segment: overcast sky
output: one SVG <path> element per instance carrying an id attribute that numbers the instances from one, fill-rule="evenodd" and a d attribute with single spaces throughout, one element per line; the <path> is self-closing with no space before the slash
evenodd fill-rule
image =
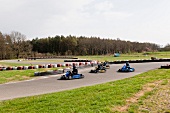
<path id="1" fill-rule="evenodd" d="M 9 34 L 13 31 L 16 31 L 26 35 L 27 39 L 39 38 L 58 35 L 62 35 L 66 36 L 70 35 L 79 36 L 85 36 L 89 37 L 92 36 L 96 36 L 101 38 L 118 39 L 132 41 L 142 42 L 146 42 L 155 43 L 161 45 L 165 45 L 170 42 L 170 0 L 0 0 L 0 32 Z"/>

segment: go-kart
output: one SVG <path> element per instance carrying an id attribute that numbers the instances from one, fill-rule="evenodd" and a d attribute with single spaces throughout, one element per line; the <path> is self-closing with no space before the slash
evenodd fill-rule
<path id="1" fill-rule="evenodd" d="M 64 76 L 63 74 L 60 78 L 60 80 L 66 80 L 77 79 L 84 78 L 84 75 L 83 74 L 79 74 L 71 72 L 72 71 L 67 71 Z"/>
<path id="2" fill-rule="evenodd" d="M 128 67 L 125 65 L 120 69 L 119 68 L 118 72 L 134 72 L 136 70 L 134 68 Z"/>
<path id="3" fill-rule="evenodd" d="M 96 67 L 96 69 L 90 71 L 90 73 L 99 73 L 97 72 L 101 73 L 105 73 L 106 72 L 106 68 L 105 67 L 99 68 Z"/>
<path id="4" fill-rule="evenodd" d="M 106 69 L 110 69 L 110 65 L 106 64 L 106 65 L 102 67 L 105 67 Z"/>
<path id="5" fill-rule="evenodd" d="M 101 64 L 105 69 L 110 69 L 110 64 L 109 66 L 108 62 L 105 62 Z"/>

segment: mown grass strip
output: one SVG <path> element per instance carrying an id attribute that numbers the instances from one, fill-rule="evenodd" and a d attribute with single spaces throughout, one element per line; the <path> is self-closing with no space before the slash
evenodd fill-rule
<path id="1" fill-rule="evenodd" d="M 164 80 L 170 79 L 169 72 L 170 74 L 170 70 L 163 69 L 159 69 L 143 73 L 134 77 L 107 83 L 98 85 L 85 87 L 72 90 L 65 91 L 54 93 L 42 95 L 23 98 L 21 98 L 10 100 L 0 102 L 0 112 L 3 113 L 11 112 L 14 113 L 23 113 L 28 112 L 33 113 L 38 112 L 45 113 L 43 112 L 56 113 L 105 113 L 120 112 L 118 111 L 114 111 L 113 107 L 114 108 L 118 106 L 122 106 L 126 105 L 126 99 L 130 98 L 131 97 L 142 89 L 143 86 L 149 83 L 151 83 L 155 81 Z M 135 106 L 133 106 L 133 110 L 130 111 L 134 112 Z M 135 108 L 138 109 L 138 107 Z"/>
<path id="2" fill-rule="evenodd" d="M 31 64 L 27 63 L 29 64 L 17 63 L 13 63 L 2 61 L 0 63 L 0 67 L 5 67 L 12 66 L 10 67 L 15 66 L 29 66 Z"/>
<path id="3" fill-rule="evenodd" d="M 34 74 L 35 70 L 31 69 L 27 70 L 12 70 L 4 71 L 0 71 L 0 84 L 14 81 L 18 81 L 25 80 L 29 79 L 34 76 Z"/>
<path id="4" fill-rule="evenodd" d="M 19 81 L 31 79 L 31 78 L 35 77 L 34 74 L 34 72 L 40 72 L 38 71 L 43 72 L 44 72 L 48 70 L 54 70 L 59 69 L 59 67 L 57 68 L 44 68 L 34 69 L 20 70 L 12 70 L 0 71 L 0 84 L 6 83 L 9 82 Z"/>

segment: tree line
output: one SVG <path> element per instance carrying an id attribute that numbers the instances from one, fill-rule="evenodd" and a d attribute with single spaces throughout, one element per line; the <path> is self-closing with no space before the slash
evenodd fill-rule
<path id="1" fill-rule="evenodd" d="M 49 56 L 53 56 L 51 55 L 58 56 L 63 56 L 68 55 L 66 56 L 73 55 L 108 55 L 116 53 L 130 53 L 139 52 L 137 53 L 144 52 L 153 51 L 166 50 L 170 50 L 170 46 L 169 44 L 163 48 L 161 49 L 159 45 L 152 43 L 145 42 L 145 43 L 127 41 L 123 40 L 118 39 L 120 38 L 114 39 L 106 39 L 98 37 L 89 37 L 81 36 L 77 37 L 72 35 L 66 36 L 61 35 L 61 36 L 57 35 L 53 37 L 41 38 L 36 38 L 31 40 L 27 40 L 25 35 L 15 31 L 14 31 L 9 34 L 2 34 L 0 31 L 0 48 L 1 52 L 0 53 L 0 59 L 4 59 L 23 58 L 32 57 Z"/>
<path id="2" fill-rule="evenodd" d="M 28 56 L 31 55 L 32 50 L 32 46 L 29 40 L 26 40 L 26 36 L 18 32 L 13 31 L 13 32 L 10 33 L 12 34 L 2 34 L 0 31 L 0 60 L 4 59 L 8 59 L 23 58 Z"/>
<path id="3" fill-rule="evenodd" d="M 55 37 L 41 38 L 40 39 L 38 38 L 32 40 L 31 43 L 33 46 L 33 51 L 39 53 L 50 53 L 54 55 L 104 55 L 118 53 L 131 53 L 135 52 L 152 51 L 158 51 L 160 47 L 159 45 L 152 43 L 143 43 L 126 41 L 118 39 L 102 39 L 98 37 L 86 37 L 82 36 L 78 37 L 69 35 L 70 36 L 60 36 L 56 35 Z"/>

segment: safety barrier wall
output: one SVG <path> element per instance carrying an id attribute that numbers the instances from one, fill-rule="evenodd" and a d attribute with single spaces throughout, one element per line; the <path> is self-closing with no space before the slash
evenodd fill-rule
<path id="1" fill-rule="evenodd" d="M 107 63 L 112 64 L 119 64 L 128 62 L 131 63 L 139 63 L 152 62 L 169 62 L 170 60 L 170 59 L 157 59 L 153 60 L 147 59 L 140 59 L 138 60 L 130 60 L 116 61 L 110 61 Z"/>
<path id="2" fill-rule="evenodd" d="M 170 65 L 168 64 L 166 65 L 164 65 L 159 68 L 166 69 L 170 69 Z"/>
<path id="3" fill-rule="evenodd" d="M 21 66 L 15 67 L 17 66 L 11 67 L 13 66 L 7 67 L 0 67 L 0 71 L 11 70 L 22 70 L 31 69 L 46 68 L 50 68 L 65 67 L 70 67 L 74 64 L 78 67 L 93 66 L 98 64 L 99 63 L 98 61 L 86 60 L 65 60 L 65 62 L 69 62 L 70 63 L 56 64 L 49 64 L 39 65 L 31 66 L 33 65 L 29 66 Z M 158 59 L 152 60 L 148 59 L 150 60 L 146 59 L 132 60 L 116 61 L 110 61 L 107 63 L 112 64 L 119 64 L 128 62 L 131 63 L 138 63 L 153 62 L 169 62 L 170 60 L 170 59 L 166 58 L 168 59 Z M 167 68 L 169 68 L 168 66 Z"/>
<path id="4" fill-rule="evenodd" d="M 65 67 L 72 67 L 73 65 L 73 64 L 77 66 L 78 67 L 92 66 L 92 64 L 96 65 L 95 64 L 97 65 L 97 61 L 95 62 L 74 62 L 59 64 L 50 64 L 36 65 L 32 66 L 34 65 L 28 66 L 20 66 L 16 67 L 16 66 L 11 67 L 13 66 L 5 67 L 0 67 L 0 71 L 11 70 L 22 70 L 33 69 L 46 68 L 50 68 Z"/>

